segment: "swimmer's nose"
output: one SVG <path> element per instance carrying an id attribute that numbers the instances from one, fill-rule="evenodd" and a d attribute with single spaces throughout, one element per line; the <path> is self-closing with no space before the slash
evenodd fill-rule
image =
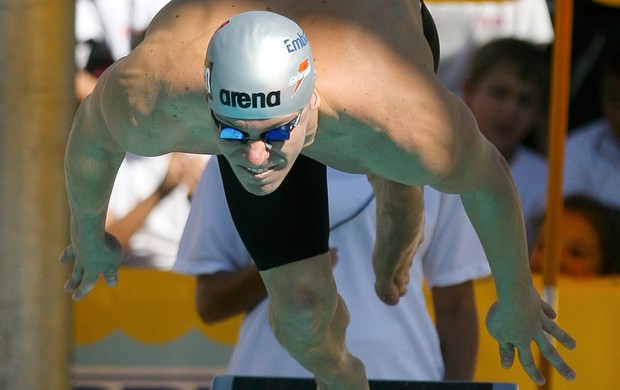
<path id="1" fill-rule="evenodd" d="M 245 158 L 251 165 L 256 166 L 261 166 L 266 163 L 269 158 L 270 154 L 269 152 L 270 148 L 263 140 L 249 140 L 245 146 Z"/>

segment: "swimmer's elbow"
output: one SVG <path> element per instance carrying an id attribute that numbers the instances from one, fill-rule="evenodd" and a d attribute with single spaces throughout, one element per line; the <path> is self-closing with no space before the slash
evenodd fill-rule
<path id="1" fill-rule="evenodd" d="M 509 170 L 505 161 L 493 144 L 482 135 L 473 116 L 467 107 L 463 103 L 460 108 L 454 131 L 455 136 L 444 159 L 435 184 L 432 186 L 444 192 L 457 193 L 474 190 L 486 184 L 499 173 Z"/>

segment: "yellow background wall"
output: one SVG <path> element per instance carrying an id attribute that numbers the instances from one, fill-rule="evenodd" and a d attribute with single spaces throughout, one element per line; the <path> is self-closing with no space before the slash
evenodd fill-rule
<path id="1" fill-rule="evenodd" d="M 114 288 L 109 288 L 102 283 L 84 300 L 74 304 L 74 341 L 77 346 L 96 343 L 115 331 L 120 331 L 132 338 L 145 343 L 164 344 L 176 340 L 192 329 L 198 329 L 205 337 L 222 344 L 233 345 L 236 339 L 241 317 L 213 326 L 207 326 L 201 323 L 194 309 L 194 281 L 193 277 L 158 271 L 123 268 L 120 273 L 119 284 Z M 553 379 L 553 390 L 586 389 L 615 390 L 620 379 L 620 320 L 620 278 L 610 278 L 582 281 L 561 278 L 559 285 L 559 324 L 578 340 L 578 348 L 573 351 L 561 350 L 564 357 L 577 370 L 577 379 L 573 382 L 568 382 L 556 375 Z M 537 388 L 528 378 L 517 361 L 512 369 L 506 370 L 500 367 L 497 343 L 481 325 L 480 350 L 476 380 L 517 383 L 522 390 Z M 484 317 L 488 308 L 495 299 L 494 285 L 490 279 L 477 282 L 476 289 L 480 323 L 484 325 Z M 535 284 L 540 287 L 540 280 L 535 278 Z M 533 346 L 536 357 L 539 351 Z"/>

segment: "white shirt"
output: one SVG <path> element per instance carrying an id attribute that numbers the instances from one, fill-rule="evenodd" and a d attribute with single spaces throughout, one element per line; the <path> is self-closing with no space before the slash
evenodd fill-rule
<path id="1" fill-rule="evenodd" d="M 347 174 L 328 168 L 330 223 L 332 227 L 353 216 L 351 220 L 332 230 L 330 234 L 330 246 L 338 248 L 339 261 L 334 270 L 338 290 L 347 304 L 351 317 L 351 323 L 347 332 L 347 344 L 351 352 L 364 361 L 369 379 L 442 380 L 444 371 L 437 332 L 427 310 L 422 286 L 424 276 L 429 287 L 453 285 L 489 275 L 490 271 L 478 239 L 464 212 L 458 196 L 443 194 L 429 188 L 425 189 L 425 240 L 414 260 L 408 294 L 394 307 L 383 304 L 375 294 L 371 256 L 375 238 L 375 203 L 370 184 L 365 176 Z M 250 265 L 252 261 L 235 230 L 225 199 L 220 176 L 215 159 L 211 159 L 196 190 L 190 215 L 180 244 L 178 258 L 173 270 L 182 273 L 197 275 L 236 270 Z M 267 303 L 265 299 L 246 316 L 228 369 L 230 374 L 305 377 L 313 377 L 284 351 L 273 336 L 267 320 Z"/>
<path id="2" fill-rule="evenodd" d="M 175 261 L 179 243 L 190 208 L 187 186 L 179 185 L 158 203 L 135 234 L 130 238 L 123 263 L 125 265 L 149 267 L 161 269 L 170 269 Z M 116 219 L 122 218 L 156 190 L 163 180 L 167 172 L 170 161 L 170 155 L 155 157 L 142 157 L 128 153 L 120 168 L 116 177 L 108 209 L 109 213 Z"/>
<path id="3" fill-rule="evenodd" d="M 511 172 L 520 198 L 525 222 L 528 242 L 530 248 L 535 244 L 539 228 L 539 219 L 545 212 L 547 200 L 548 166 L 546 158 L 538 153 L 522 145 L 517 150 L 509 163 Z"/>
<path id="4" fill-rule="evenodd" d="M 471 54 L 481 46 L 491 40 L 506 37 L 514 37 L 542 44 L 553 42 L 554 34 L 548 7 L 545 0 L 512 0 L 490 1 L 437 1 L 427 0 L 426 4 L 435 21 L 439 35 L 441 56 L 438 72 L 439 77 L 450 90 L 460 94 L 462 81 L 467 71 Z"/>
<path id="5" fill-rule="evenodd" d="M 620 141 L 615 137 L 606 120 L 600 119 L 580 127 L 570 134 L 567 141 L 565 157 L 564 188 L 565 195 L 578 193 L 588 195 L 610 206 L 620 208 Z"/>

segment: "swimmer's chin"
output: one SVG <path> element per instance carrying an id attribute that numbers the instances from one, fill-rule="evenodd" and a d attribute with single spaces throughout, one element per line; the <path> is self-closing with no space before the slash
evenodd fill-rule
<path id="1" fill-rule="evenodd" d="M 268 195 L 272 193 L 278 189 L 281 183 L 282 182 L 263 184 L 251 184 L 243 182 L 241 183 L 245 190 L 254 195 L 259 196 L 263 196 Z"/>

